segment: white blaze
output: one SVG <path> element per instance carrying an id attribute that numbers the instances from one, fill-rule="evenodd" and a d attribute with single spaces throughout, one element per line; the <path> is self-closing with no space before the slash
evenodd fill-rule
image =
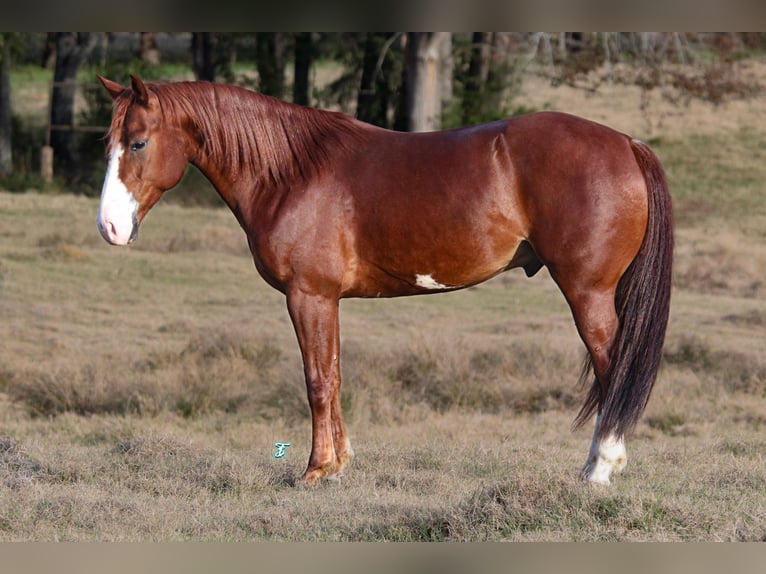
<path id="1" fill-rule="evenodd" d="M 135 219 L 138 208 L 138 203 L 119 177 L 119 171 L 120 159 L 124 152 L 122 145 L 117 145 L 109 160 L 101 197 L 100 206 L 97 218 L 98 229 L 105 240 L 112 244 L 125 245 L 132 241 L 134 232 Z"/>

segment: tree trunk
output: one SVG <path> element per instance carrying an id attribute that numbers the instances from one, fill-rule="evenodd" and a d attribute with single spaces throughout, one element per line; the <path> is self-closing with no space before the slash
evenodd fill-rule
<path id="1" fill-rule="evenodd" d="M 74 108 L 76 89 L 76 77 L 79 67 L 87 57 L 95 45 L 95 35 L 90 33 L 77 33 L 65 32 L 57 33 L 56 44 L 56 62 L 54 74 L 54 83 L 51 99 L 51 114 L 50 121 L 52 126 L 62 126 L 66 129 L 56 129 L 51 131 L 51 145 L 60 166 L 71 176 L 74 168 L 79 162 L 80 158 L 76 143 L 75 133 L 70 129 L 74 120 Z"/>
<path id="2" fill-rule="evenodd" d="M 8 40 L 3 33 L 0 37 L 0 176 L 7 176 L 13 171 L 12 150 L 12 122 L 10 92 L 11 88 L 10 83 L 10 46 Z"/>
<path id="3" fill-rule="evenodd" d="M 293 102 L 297 104 L 306 106 L 310 104 L 310 73 L 313 60 L 313 48 L 312 33 L 307 32 L 305 33 L 296 33 L 295 38 L 294 73 L 293 94 Z"/>
<path id="4" fill-rule="evenodd" d="M 213 34 L 208 32 L 192 33 L 191 47 L 193 64 L 193 70 L 195 77 L 198 81 L 215 81 L 215 67 L 213 55 L 213 45 L 214 41 Z"/>
<path id="5" fill-rule="evenodd" d="M 259 78 L 259 92 L 278 98 L 282 98 L 284 94 L 284 41 L 281 33 L 257 33 L 256 40 L 256 55 Z"/>
<path id="6" fill-rule="evenodd" d="M 442 116 L 449 110 L 452 104 L 453 94 L 454 60 L 453 53 L 452 34 L 450 33 L 439 43 L 440 57 L 439 80 L 439 86 L 442 112 Z M 442 124 L 440 116 L 440 126 Z"/>
<path id="7" fill-rule="evenodd" d="M 507 101 L 510 89 L 514 87 L 514 77 L 510 58 L 511 54 L 508 35 L 500 32 L 493 32 L 492 37 L 492 43 L 490 61 L 486 82 L 488 93 L 485 99 L 486 110 L 489 115 L 496 114 L 507 107 Z"/>
<path id="8" fill-rule="evenodd" d="M 463 76 L 462 122 L 464 125 L 481 123 L 505 117 L 510 113 L 510 100 L 520 83 L 520 75 L 514 71 L 513 53 L 516 48 L 513 36 L 506 33 L 496 32 L 492 33 L 474 33 L 472 39 L 472 51 L 467 72 Z"/>
<path id="9" fill-rule="evenodd" d="M 472 49 L 469 67 L 464 79 L 464 92 L 462 104 L 462 120 L 464 124 L 475 123 L 481 114 L 483 94 L 489 70 L 491 46 L 491 32 L 474 32 L 472 38 Z"/>
<path id="10" fill-rule="evenodd" d="M 56 57 L 56 41 L 57 33 L 53 32 L 47 32 L 41 60 L 41 66 L 45 69 L 54 69 Z"/>
<path id="11" fill-rule="evenodd" d="M 386 65 L 384 49 L 388 48 L 392 40 L 393 33 L 368 33 L 365 40 L 361 82 L 357 100 L 357 106 L 356 117 L 361 120 L 378 126 L 387 127 L 388 123 L 388 111 L 393 95 L 389 85 L 390 66 Z M 379 70 L 377 63 L 384 57 Z"/>
<path id="12" fill-rule="evenodd" d="M 140 56 L 142 61 L 143 61 L 152 67 L 158 67 L 160 64 L 160 52 L 158 48 L 156 37 L 156 33 L 152 32 L 140 32 Z"/>
<path id="13" fill-rule="evenodd" d="M 408 127 L 409 131 L 431 131 L 439 128 L 441 120 L 442 106 L 442 67 L 443 43 L 451 41 L 451 33 L 445 32 L 435 32 L 431 33 L 408 33 L 407 62 L 407 91 Z"/>

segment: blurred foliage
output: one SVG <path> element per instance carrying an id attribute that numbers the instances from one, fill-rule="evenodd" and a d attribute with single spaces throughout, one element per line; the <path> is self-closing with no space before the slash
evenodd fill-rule
<path id="1" fill-rule="evenodd" d="M 675 105 L 684 106 L 691 100 L 704 100 L 716 105 L 734 98 L 750 98 L 760 92 L 760 86 L 736 70 L 735 63 L 763 53 L 766 48 L 766 33 L 547 33 L 488 33 L 490 72 L 477 77 L 470 69 L 475 39 L 469 32 L 452 34 L 453 75 L 451 96 L 446 96 L 441 126 L 447 128 L 490 121 L 534 110 L 519 99 L 524 75 L 532 71 L 547 77 L 553 85 L 564 84 L 594 92 L 602 83 L 615 82 L 639 86 L 645 93 L 656 90 Z M 405 89 L 407 33 L 311 33 L 312 66 L 310 100 L 313 105 L 359 114 L 361 119 L 395 130 L 407 125 L 403 94 Z M 139 33 L 101 34 L 99 44 L 79 73 L 80 86 L 77 125 L 107 127 L 111 118 L 111 101 L 95 80 L 96 72 L 126 85 L 131 72 L 149 80 L 194 77 L 190 33 L 157 34 L 160 65 L 141 60 Z M 215 80 L 240 84 L 255 89 L 262 88 L 258 73 L 258 42 L 256 33 L 208 33 Z M 43 187 L 39 177 L 39 150 L 45 135 L 45 117 L 21 116 L 13 109 L 14 174 L 0 183 L 5 189 L 22 190 Z M 44 70 L 46 33 L 29 34 L 3 34 L 0 41 L 13 42 L 12 87 L 40 83 L 41 99 L 51 70 Z M 99 191 L 103 174 L 103 140 L 98 133 L 84 132 L 77 135 L 82 160 L 77 174 L 58 174 L 52 189 L 66 188 L 74 192 L 95 195 Z M 280 33 L 279 56 L 282 60 L 285 78 L 283 95 L 289 98 L 295 53 L 295 33 Z M 179 195 L 197 203 L 210 201 L 209 184 L 194 172 L 180 185 L 194 190 Z"/>

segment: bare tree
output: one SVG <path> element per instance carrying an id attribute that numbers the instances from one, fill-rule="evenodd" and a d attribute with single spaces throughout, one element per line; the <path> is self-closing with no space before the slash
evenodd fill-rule
<path id="1" fill-rule="evenodd" d="M 451 33 L 447 32 L 408 33 L 407 62 L 407 93 L 408 127 L 409 131 L 431 131 L 440 127 L 443 106 L 442 81 L 442 76 L 445 72 L 443 62 L 445 52 L 451 44 Z"/>
<path id="2" fill-rule="evenodd" d="M 10 65 L 11 53 L 9 33 L 2 33 L 0 36 L 0 176 L 8 176 L 12 171 L 13 167 L 12 144 L 12 122 L 10 92 L 11 88 L 10 81 Z"/>
<path id="3" fill-rule="evenodd" d="M 388 110 L 395 106 L 395 95 L 400 82 L 402 74 L 394 64 L 394 43 L 401 38 L 402 33 L 380 32 L 366 34 L 364 41 L 364 53 L 362 63 L 361 78 L 357 100 L 356 117 L 363 121 L 389 128 Z"/>
<path id="4" fill-rule="evenodd" d="M 521 71 L 514 69 L 514 51 L 517 47 L 509 34 L 500 32 L 492 33 L 490 62 L 486 78 L 487 93 L 488 97 L 485 103 L 489 110 L 489 118 L 496 114 L 506 116 L 507 102 L 512 91 L 519 85 L 521 80 L 520 75 Z"/>
<path id="5" fill-rule="evenodd" d="M 314 49 L 312 36 L 312 32 L 295 33 L 294 66 L 293 102 L 302 105 L 310 105 L 310 73 L 314 55 Z"/>
<path id="6" fill-rule="evenodd" d="M 480 123 L 506 117 L 512 113 L 510 103 L 516 90 L 521 82 L 521 73 L 523 69 L 519 69 L 519 55 L 522 50 L 521 41 L 515 34 L 499 32 L 474 32 L 471 37 L 470 54 L 467 63 L 457 75 L 456 81 L 462 88 L 461 111 L 460 120 L 463 125 Z"/>
<path id="7" fill-rule="evenodd" d="M 155 32 L 140 32 L 140 56 L 143 61 L 152 67 L 156 67 L 160 65 L 160 53 Z"/>
<path id="8" fill-rule="evenodd" d="M 489 71 L 492 32 L 474 32 L 472 36 L 471 53 L 468 69 L 463 80 L 464 88 L 462 102 L 462 123 L 470 123 L 481 114 L 481 101 Z"/>
<path id="9" fill-rule="evenodd" d="M 256 35 L 256 55 L 259 78 L 259 89 L 262 93 L 279 98 L 283 98 L 285 85 L 284 81 L 285 65 L 285 39 L 283 33 L 263 32 Z"/>
<path id="10" fill-rule="evenodd" d="M 214 81 L 215 77 L 215 63 L 213 51 L 214 38 L 214 34 L 209 32 L 193 32 L 191 41 L 192 61 L 193 71 L 196 79 L 206 81 Z"/>
<path id="11" fill-rule="evenodd" d="M 42 67 L 46 69 L 53 69 L 55 65 L 56 51 L 56 32 L 47 32 L 45 41 L 44 43 L 42 57 L 40 62 Z"/>
<path id="12" fill-rule="evenodd" d="M 192 32 L 191 47 L 193 72 L 197 80 L 211 82 L 221 79 L 229 82 L 233 81 L 232 65 L 236 59 L 236 35 L 231 33 Z"/>
<path id="13" fill-rule="evenodd" d="M 439 85 L 442 112 L 440 115 L 440 128 L 442 121 L 442 117 L 445 111 L 447 111 L 452 104 L 453 94 L 453 81 L 455 61 L 453 54 L 453 44 L 452 35 L 450 32 L 439 44 L 440 56 L 439 65 L 440 63 L 439 74 L 440 87 Z"/>
<path id="14" fill-rule="evenodd" d="M 50 121 L 52 126 L 62 126 L 63 129 L 52 130 L 50 140 L 55 156 L 65 170 L 71 170 L 79 161 L 79 155 L 76 143 L 75 133 L 65 127 L 73 125 L 76 87 L 76 76 L 79 69 L 94 47 L 97 39 L 96 34 L 86 33 L 58 32 L 56 38 L 56 61 L 54 75 L 54 83 L 51 98 L 51 112 Z"/>

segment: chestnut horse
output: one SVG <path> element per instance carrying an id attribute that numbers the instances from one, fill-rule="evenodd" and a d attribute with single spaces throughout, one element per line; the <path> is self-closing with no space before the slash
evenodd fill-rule
<path id="1" fill-rule="evenodd" d="M 297 106 L 237 87 L 200 82 L 146 84 L 132 75 L 130 88 L 99 78 L 114 100 L 114 116 L 107 137 L 108 166 L 97 221 L 101 235 L 111 244 L 126 245 L 136 239 L 139 224 L 165 191 L 177 185 L 190 161 L 209 179 L 245 231 L 258 273 L 273 287 L 284 293 L 302 356 L 312 420 L 312 447 L 303 482 L 340 476 L 354 455 L 342 417 L 340 396 L 339 299 L 346 297 L 391 297 L 450 291 L 472 286 L 509 269 L 520 267 L 531 277 L 545 265 L 567 301 L 589 356 L 583 376 L 595 375 L 575 425 L 581 425 L 597 412 L 595 432 L 581 476 L 591 482 L 609 484 L 610 474 L 626 465 L 624 440 L 634 428 L 647 403 L 656 378 L 669 312 L 673 235 L 671 202 L 661 164 L 646 144 L 604 126 L 566 114 L 544 112 L 457 130 L 426 133 L 397 133 L 366 124 L 342 114 Z"/>

